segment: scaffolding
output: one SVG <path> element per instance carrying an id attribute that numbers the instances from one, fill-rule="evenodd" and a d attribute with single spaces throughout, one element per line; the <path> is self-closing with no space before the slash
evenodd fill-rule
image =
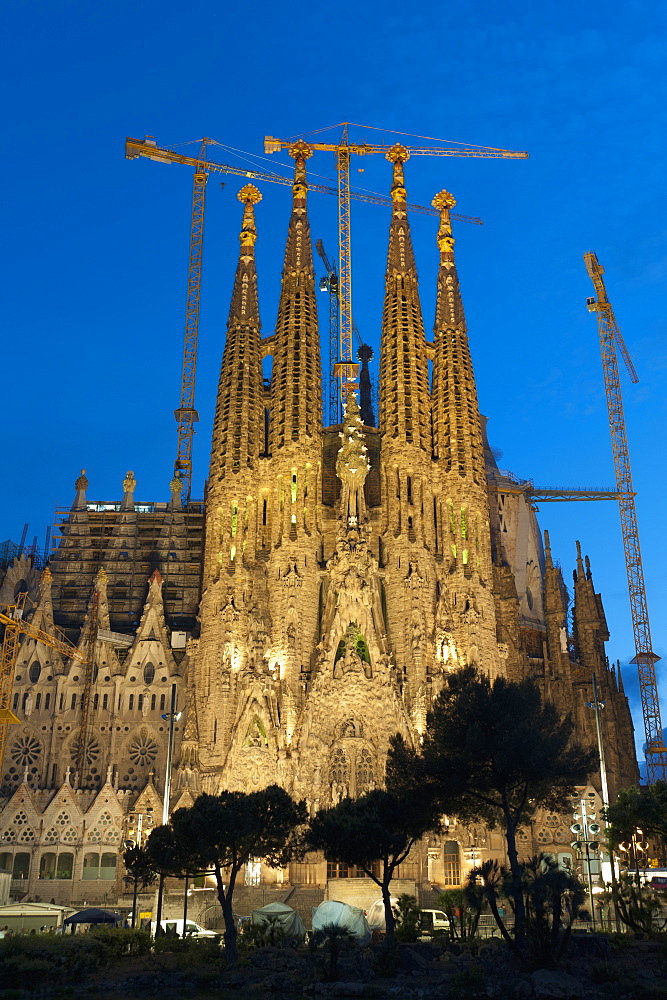
<path id="1" fill-rule="evenodd" d="M 138 626 L 148 590 L 148 581 L 156 569 L 164 580 L 163 595 L 167 623 L 172 629 L 192 632 L 195 626 L 200 594 L 204 529 L 204 501 L 190 501 L 184 509 L 174 511 L 164 502 L 137 502 L 132 510 L 122 510 L 120 501 L 92 501 L 82 510 L 56 508 L 50 562 L 56 623 L 74 642 L 78 639 L 89 605 L 98 571 L 104 567 L 108 577 L 107 593 L 111 630 L 132 635 Z"/>

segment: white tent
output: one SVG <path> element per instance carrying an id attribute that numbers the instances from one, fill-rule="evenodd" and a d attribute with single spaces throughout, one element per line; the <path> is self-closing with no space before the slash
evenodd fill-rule
<path id="1" fill-rule="evenodd" d="M 384 901 L 381 897 L 373 903 L 368 911 L 367 917 L 368 925 L 371 930 L 386 931 L 386 925 L 384 905 Z M 395 917 L 398 911 L 398 901 L 397 897 L 391 896 L 390 901 Z"/>
<path id="2" fill-rule="evenodd" d="M 313 909 L 312 926 L 314 932 L 331 925 L 345 927 L 351 932 L 358 944 L 364 946 L 370 942 L 371 934 L 367 920 L 362 910 L 346 903 L 334 900 L 326 900 L 317 907 Z"/>
<path id="3" fill-rule="evenodd" d="M 251 923 L 256 926 L 269 926 L 273 924 L 277 925 L 287 938 L 302 941 L 305 937 L 305 927 L 299 914 L 288 905 L 280 902 L 273 902 L 252 911 Z"/>

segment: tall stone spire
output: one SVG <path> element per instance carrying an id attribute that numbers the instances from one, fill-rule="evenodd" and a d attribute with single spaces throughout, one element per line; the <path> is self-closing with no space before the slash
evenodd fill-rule
<path id="1" fill-rule="evenodd" d="M 440 191 L 431 203 L 441 213 L 437 240 L 440 253 L 434 333 L 433 387 L 432 394 L 434 447 L 434 456 L 445 464 L 445 468 L 471 480 L 479 486 L 485 486 L 486 481 L 482 430 L 477 395 L 458 278 L 454 258 L 454 240 L 451 227 L 450 210 L 457 203 L 448 191 Z"/>
<path id="2" fill-rule="evenodd" d="M 397 144 L 385 155 L 393 165 L 392 201 L 393 205 L 389 236 L 382 329 L 380 380 L 380 428 L 385 438 L 413 444 L 431 455 L 430 406 L 427 353 L 418 287 L 418 279 L 408 220 L 403 165 L 410 155 L 404 146 Z"/>
<path id="3" fill-rule="evenodd" d="M 210 489 L 230 475 L 239 473 L 243 470 L 256 468 L 263 436 L 263 387 L 260 352 L 260 325 L 254 245 L 256 240 L 254 207 L 262 198 L 257 188 L 248 183 L 239 191 L 238 198 L 244 206 L 243 220 L 240 235 L 240 251 L 228 321 L 226 342 L 222 361 L 214 423 L 210 473 Z"/>
<path id="4" fill-rule="evenodd" d="M 301 139 L 288 151 L 295 161 L 295 177 L 292 189 L 293 205 L 289 224 L 276 329 L 274 338 L 271 389 L 270 451 L 275 456 L 279 450 L 295 442 L 319 439 L 322 422 L 320 355 L 314 273 L 310 230 L 306 206 L 307 185 L 305 164 L 312 151 Z"/>
<path id="5" fill-rule="evenodd" d="M 595 592 L 589 558 L 582 559 L 581 546 L 578 540 L 576 544 L 577 558 L 577 569 L 573 572 L 574 586 L 574 612 L 573 616 L 575 651 L 579 661 L 589 669 L 596 670 L 600 676 L 606 662 L 605 643 L 610 638 L 600 594 Z"/>

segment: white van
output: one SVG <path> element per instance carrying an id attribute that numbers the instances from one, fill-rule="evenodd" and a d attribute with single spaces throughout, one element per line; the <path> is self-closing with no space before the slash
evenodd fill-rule
<path id="1" fill-rule="evenodd" d="M 441 910 L 431 909 L 422 909 L 420 912 L 420 930 L 422 935 L 434 936 L 448 933 L 450 929 L 449 917 Z"/>
<path id="2" fill-rule="evenodd" d="M 188 920 L 185 923 L 185 933 L 188 938 L 204 939 L 204 938 L 220 940 L 222 936 L 220 933 L 204 929 L 194 921 Z M 165 935 L 173 937 L 183 937 L 184 919 L 173 919 L 161 920 L 161 927 Z M 150 925 L 152 933 L 156 932 L 154 923 Z"/>

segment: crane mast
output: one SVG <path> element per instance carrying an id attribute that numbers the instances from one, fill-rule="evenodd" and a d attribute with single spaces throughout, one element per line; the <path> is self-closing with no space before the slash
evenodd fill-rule
<path id="1" fill-rule="evenodd" d="M 667 749 L 664 744 L 655 665 L 659 657 L 653 651 L 631 471 L 630 459 L 616 351 L 618 343 L 627 365 L 629 356 L 622 339 L 602 277 L 604 270 L 593 251 L 584 254 L 585 265 L 597 296 L 587 299 L 588 310 L 597 314 L 598 329 L 619 505 L 620 518 L 623 541 L 636 655 L 632 662 L 637 664 L 646 742 L 647 777 L 649 785 L 667 778 Z M 638 380 L 631 362 L 628 369 L 634 382 Z"/>
<path id="2" fill-rule="evenodd" d="M 189 502 L 191 491 L 194 424 L 199 418 L 195 406 L 195 393 L 204 233 L 206 185 L 209 173 L 218 172 L 291 186 L 293 180 L 273 173 L 249 170 L 206 159 L 207 146 L 216 140 L 203 138 L 198 159 L 190 157 L 165 147 L 159 147 L 151 137 L 141 140 L 126 137 L 125 157 L 132 160 L 141 157 L 167 164 L 176 163 L 194 166 L 188 277 L 180 407 L 173 412 L 177 423 L 177 453 L 174 472 L 181 482 L 181 496 L 184 506 Z M 346 220 L 339 228 L 342 242 L 340 249 L 341 259 L 345 261 L 345 297 L 341 295 L 336 298 L 338 329 L 345 330 L 344 339 L 347 355 L 339 344 L 333 366 L 348 355 L 351 364 L 352 335 L 350 248 L 350 198 L 378 205 L 391 205 L 391 199 L 371 192 L 351 192 L 349 180 L 349 156 L 352 146 L 340 146 L 338 188 L 311 183 L 308 188 L 318 192 L 337 195 L 339 202 L 339 218 Z M 431 215 L 439 214 L 434 208 L 411 204 L 407 207 L 414 212 Z M 451 214 L 453 219 L 481 225 L 483 220 L 475 217 Z M 355 373 L 359 366 L 349 364 Z"/>
<path id="3" fill-rule="evenodd" d="M 321 290 L 329 292 L 329 379 L 328 402 L 328 419 L 330 426 L 339 422 L 339 398 L 337 377 L 335 373 L 335 366 L 338 358 L 339 342 L 339 281 L 335 263 L 329 259 L 321 239 L 316 241 L 316 250 L 323 262 L 326 270 L 326 276 L 321 283 Z"/>
<path id="4" fill-rule="evenodd" d="M 360 366 L 352 361 L 352 291 L 351 268 L 351 219 L 350 196 L 350 151 L 348 135 L 348 123 L 344 123 L 341 141 L 336 151 L 336 160 L 338 187 L 339 280 L 339 360 L 335 370 L 341 385 L 341 398 L 345 399 L 348 383 L 355 384 Z"/>
<path id="5" fill-rule="evenodd" d="M 180 406 L 174 413 L 177 424 L 177 455 L 173 474 L 181 480 L 181 498 L 184 506 L 190 501 L 192 474 L 192 455 L 194 424 L 199 418 L 195 406 L 196 367 L 197 362 L 204 232 L 206 187 L 208 176 L 205 165 L 206 149 L 209 139 L 203 138 L 193 177 L 193 187 L 186 308 Z"/>
<path id="6" fill-rule="evenodd" d="M 339 380 L 341 400 L 345 398 L 348 389 L 356 389 L 356 378 L 360 366 L 353 361 L 352 350 L 352 334 L 353 330 L 352 309 L 350 190 L 350 159 L 352 154 L 365 155 L 389 152 L 394 146 L 385 144 L 358 143 L 349 141 L 349 122 L 343 122 L 340 143 L 328 143 L 308 142 L 310 149 L 318 151 L 332 151 L 335 155 L 338 185 L 339 285 L 339 317 L 340 356 L 336 368 L 336 373 Z M 527 152 L 484 147 L 464 150 L 450 146 L 430 147 L 403 146 L 408 155 L 467 156 L 491 158 L 527 158 Z M 275 153 L 293 146 L 293 140 L 285 141 L 272 136 L 266 136 L 264 146 L 265 154 Z"/>

